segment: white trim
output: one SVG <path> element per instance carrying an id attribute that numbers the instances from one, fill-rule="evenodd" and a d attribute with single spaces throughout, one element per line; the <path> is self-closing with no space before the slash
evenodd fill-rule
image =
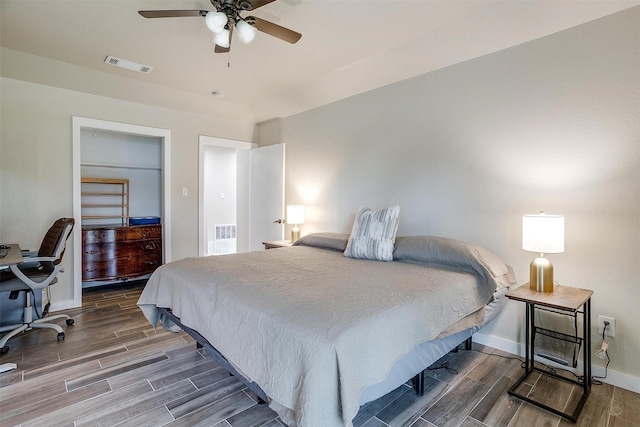
<path id="1" fill-rule="evenodd" d="M 256 148 L 258 144 L 241 141 L 226 139 L 202 135 L 199 135 L 199 151 L 198 158 L 199 164 L 198 168 L 199 172 L 198 183 L 198 253 L 201 258 L 207 252 L 207 242 L 205 237 L 204 212 L 204 163 L 205 147 L 212 146 L 226 148 L 231 148 L 239 150 L 250 150 Z"/>
<path id="2" fill-rule="evenodd" d="M 524 346 L 518 343 L 478 332 L 473 335 L 473 341 L 483 345 L 498 349 L 514 355 L 517 355 L 524 358 Z M 638 393 L 640 393 L 640 378 L 613 370 L 609 368 L 607 374 L 607 378 L 599 380 L 605 383 Z M 605 375 L 604 367 L 596 366 L 592 365 L 592 376 L 601 377 Z M 567 369 L 565 366 L 559 365 L 549 361 L 545 360 L 544 363 L 551 366 L 555 366 L 563 369 Z M 582 371 L 581 363 L 576 370 Z"/>
<path id="3" fill-rule="evenodd" d="M 170 130 L 88 118 L 72 116 L 73 186 L 72 192 L 73 198 L 73 213 L 75 218 L 81 218 L 80 182 L 81 176 L 81 129 L 86 128 L 160 138 L 162 146 L 162 167 L 161 172 L 163 192 L 162 196 L 163 244 L 163 261 L 168 262 L 172 261 L 171 250 L 171 185 L 170 160 L 171 134 Z M 82 236 L 81 232 L 74 232 L 73 237 L 73 299 L 68 301 L 61 301 L 52 306 L 52 311 L 82 306 Z"/>

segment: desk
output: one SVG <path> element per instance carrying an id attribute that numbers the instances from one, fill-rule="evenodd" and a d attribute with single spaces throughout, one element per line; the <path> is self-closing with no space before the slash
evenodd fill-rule
<path id="1" fill-rule="evenodd" d="M 22 255 L 21 250 L 18 244 L 7 244 L 3 246 L 9 247 L 9 248 L 5 257 L 0 258 L 0 267 L 5 267 L 11 265 L 23 263 L 23 259 Z"/>
<path id="2" fill-rule="evenodd" d="M 8 244 L 3 246 L 9 246 L 6 256 L 0 258 L 0 267 L 6 267 L 12 265 L 19 264 L 23 262 L 22 254 L 20 248 L 18 244 Z M 0 365 L 0 373 L 12 370 L 17 368 L 17 365 L 14 363 L 5 363 Z"/>
<path id="3" fill-rule="evenodd" d="M 507 298 L 526 303 L 526 327 L 525 372 L 507 393 L 527 402 L 563 417 L 575 423 L 590 392 L 592 383 L 591 368 L 590 301 L 593 291 L 589 290 L 558 285 L 556 284 L 552 292 L 540 292 L 529 289 L 529 284 L 525 284 L 506 293 Z M 534 313 L 536 306 L 547 307 L 566 312 L 576 314 L 582 306 L 583 324 L 582 338 L 584 342 L 582 350 L 583 354 L 583 381 L 569 379 L 548 371 L 540 369 L 534 366 L 534 343 L 536 335 L 536 329 Z M 567 382 L 581 386 L 583 391 L 580 400 L 572 413 L 562 412 L 532 399 L 517 392 L 516 389 L 527 377 L 533 371 Z"/>

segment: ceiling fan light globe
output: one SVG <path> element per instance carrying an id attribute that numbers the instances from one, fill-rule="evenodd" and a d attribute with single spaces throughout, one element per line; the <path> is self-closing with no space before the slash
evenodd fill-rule
<path id="1" fill-rule="evenodd" d="M 230 32 L 228 29 L 224 29 L 215 35 L 213 40 L 215 44 L 221 47 L 225 48 L 229 48 L 230 44 Z"/>
<path id="2" fill-rule="evenodd" d="M 217 33 L 221 32 L 228 20 L 227 16 L 222 12 L 215 12 L 211 11 L 206 14 L 205 21 L 207 26 L 212 32 Z"/>
<path id="3" fill-rule="evenodd" d="M 237 28 L 238 35 L 242 42 L 246 43 L 250 43 L 255 37 L 257 33 L 257 29 L 243 20 L 240 20 L 236 25 L 236 30 Z"/>

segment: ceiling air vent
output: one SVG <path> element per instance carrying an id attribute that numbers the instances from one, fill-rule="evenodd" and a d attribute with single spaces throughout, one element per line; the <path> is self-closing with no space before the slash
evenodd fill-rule
<path id="1" fill-rule="evenodd" d="M 104 62 L 108 64 L 129 70 L 147 74 L 153 70 L 153 67 L 118 58 L 111 56 L 107 56 Z"/>

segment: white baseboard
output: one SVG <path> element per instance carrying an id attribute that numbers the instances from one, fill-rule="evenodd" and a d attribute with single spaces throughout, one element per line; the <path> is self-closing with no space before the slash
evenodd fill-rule
<path id="1" fill-rule="evenodd" d="M 491 347 L 522 357 L 524 357 L 524 346 L 518 343 L 501 338 L 476 332 L 473 336 L 473 341 Z M 610 369 L 608 369 L 607 378 L 599 380 L 605 383 L 613 385 L 636 393 L 640 393 L 640 378 Z M 605 375 L 604 367 L 596 366 L 592 366 L 592 376 L 601 377 Z M 559 367 L 563 369 L 568 369 L 564 366 L 552 363 L 554 362 L 545 361 L 544 363 L 553 366 Z M 577 368 L 581 371 L 581 365 Z"/>
<path id="2" fill-rule="evenodd" d="M 50 310 L 48 311 L 52 312 L 70 309 L 73 308 L 77 308 L 81 306 L 81 302 L 79 305 L 75 300 L 67 300 L 63 301 L 51 302 Z"/>

